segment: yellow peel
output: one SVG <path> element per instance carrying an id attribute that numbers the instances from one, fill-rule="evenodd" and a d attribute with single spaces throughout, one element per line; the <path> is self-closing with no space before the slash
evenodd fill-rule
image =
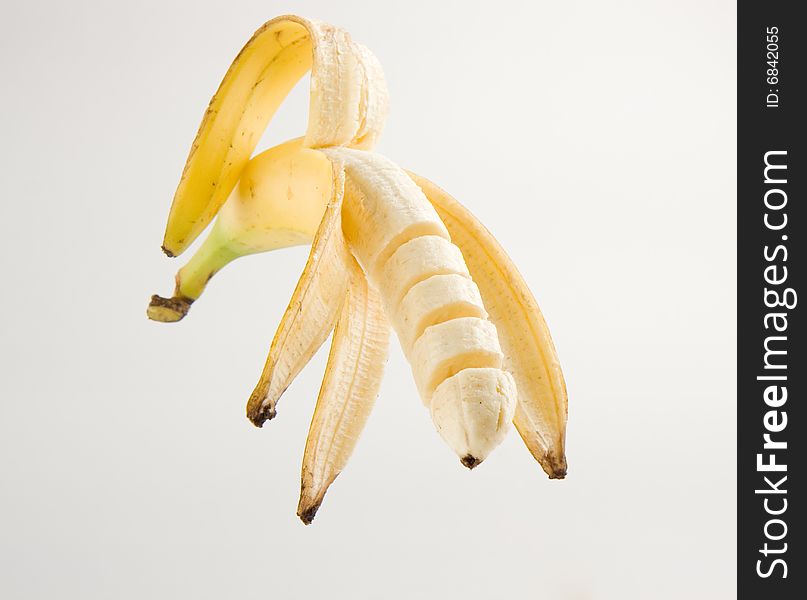
<path id="1" fill-rule="evenodd" d="M 325 374 L 308 434 L 302 469 L 301 493 L 297 513 L 305 524 L 311 523 L 329 487 L 348 462 L 375 402 L 381 382 L 388 349 L 389 328 L 378 292 L 369 285 L 364 274 L 354 260 L 350 257 L 350 284 L 334 334 Z"/>

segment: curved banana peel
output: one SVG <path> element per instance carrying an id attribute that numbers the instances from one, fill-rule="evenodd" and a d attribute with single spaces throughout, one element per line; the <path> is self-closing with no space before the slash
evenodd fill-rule
<path id="1" fill-rule="evenodd" d="M 514 423 L 525 444 L 550 478 L 564 478 L 566 473 L 565 438 L 568 401 L 565 383 L 553 341 L 541 311 L 530 289 L 512 261 L 492 234 L 460 203 L 429 180 L 410 172 L 410 176 L 418 184 L 437 211 L 455 243 L 461 250 L 472 277 L 479 288 L 485 307 L 496 327 L 504 355 L 504 368 L 514 375 L 518 391 L 518 399 Z"/>
<path id="2" fill-rule="evenodd" d="M 297 513 L 304 523 L 310 524 L 319 507 L 328 488 L 347 463 L 374 405 L 382 379 L 389 344 L 389 328 L 379 293 L 369 284 L 363 272 L 351 257 L 350 262 L 350 283 L 333 336 L 332 344 L 322 385 L 310 427 L 303 459 L 301 491 Z"/>
<path id="3" fill-rule="evenodd" d="M 208 238 L 178 274 L 173 298 L 153 297 L 147 313 L 150 319 L 167 322 L 181 320 L 217 271 L 239 256 L 310 242 L 312 246 L 305 267 L 273 339 L 263 371 L 247 405 L 247 417 L 258 427 L 275 416 L 278 399 L 333 331 L 331 351 L 309 431 L 303 463 L 298 516 L 310 524 L 329 487 L 347 463 L 376 399 L 387 354 L 390 318 L 410 363 L 421 395 L 440 434 L 469 469 L 478 465 L 503 439 L 512 423 L 550 478 L 565 477 L 566 388 L 552 339 L 537 303 L 521 275 L 497 241 L 466 208 L 430 181 L 401 169 L 385 157 L 369 152 L 383 129 L 388 101 L 381 65 L 369 51 L 336 27 L 292 15 L 271 20 L 258 30 L 235 59 L 210 104 L 195 139 L 170 211 L 163 248 L 171 257 L 182 252 L 218 214 Z M 308 69 L 312 69 L 308 127 L 305 135 L 250 158 L 262 132 L 289 91 Z"/>
<path id="4" fill-rule="evenodd" d="M 266 420 L 274 418 L 279 398 L 328 337 L 333 329 L 347 290 L 349 279 L 349 272 L 346 266 L 353 260 L 349 253 L 342 231 L 340 218 L 344 191 L 344 176 L 341 168 L 333 168 L 332 196 L 315 237 L 304 269 L 274 337 L 262 374 L 247 403 L 247 417 L 260 428 Z"/>
<path id="5" fill-rule="evenodd" d="M 172 204 L 163 242 L 163 250 L 170 256 L 180 255 L 209 224 L 233 189 L 271 118 L 290 91 L 306 72 L 311 70 L 309 121 L 304 143 L 308 147 L 343 145 L 370 148 L 383 130 L 387 107 L 387 92 L 380 66 L 373 55 L 340 28 L 289 14 L 270 20 L 257 30 L 232 63 L 207 109 L 193 144 Z"/>

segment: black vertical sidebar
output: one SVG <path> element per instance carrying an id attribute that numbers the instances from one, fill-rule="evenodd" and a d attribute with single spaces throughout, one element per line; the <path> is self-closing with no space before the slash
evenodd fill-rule
<path id="1" fill-rule="evenodd" d="M 807 229 L 807 184 L 807 138 L 803 115 L 807 108 L 804 80 L 807 75 L 807 22 L 796 13 L 803 3 L 761 0 L 738 3 L 738 494 L 738 598 L 743 599 L 807 599 L 807 544 L 804 526 L 807 443 L 805 382 L 807 373 L 805 317 L 802 303 L 806 303 L 804 248 Z"/>

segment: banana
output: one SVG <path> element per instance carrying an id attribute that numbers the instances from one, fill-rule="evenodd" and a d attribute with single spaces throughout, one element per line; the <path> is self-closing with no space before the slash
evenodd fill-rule
<path id="1" fill-rule="evenodd" d="M 494 237 L 466 208 L 444 191 L 426 179 L 410 172 L 412 177 L 436 209 L 462 253 L 497 331 L 504 354 L 504 369 L 514 375 L 518 391 L 518 403 L 514 421 L 516 428 L 532 454 L 551 478 L 564 478 L 566 473 L 565 440 L 568 401 L 565 383 L 557 354 L 549 330 L 534 296 L 511 260 Z"/>
<path id="2" fill-rule="evenodd" d="M 334 334 L 325 374 L 309 431 L 303 462 L 301 492 L 297 513 L 304 523 L 310 524 L 319 507 L 328 488 L 347 463 L 375 402 L 386 361 L 389 337 L 389 328 L 379 294 L 370 286 L 358 265 L 351 259 L 351 271 L 350 284 Z"/>
<path id="3" fill-rule="evenodd" d="M 240 178 L 265 128 L 282 102 L 300 78 L 311 69 L 309 117 L 304 143 L 306 147 L 343 145 L 371 148 L 382 131 L 387 111 L 388 97 L 382 71 L 376 58 L 341 29 L 322 23 L 290 15 L 270 20 L 256 31 L 232 63 L 207 109 L 191 149 L 171 207 L 162 248 L 170 256 L 180 255 L 213 219 Z"/>
<path id="4" fill-rule="evenodd" d="M 279 398 L 333 330 L 328 362 L 309 431 L 303 460 L 298 515 L 306 525 L 312 521 L 330 485 L 345 467 L 374 405 L 386 360 L 390 325 L 396 332 L 421 397 L 439 434 L 467 468 L 475 468 L 501 443 L 513 422 L 528 448 L 552 479 L 565 477 L 566 389 L 555 349 L 536 301 L 515 266 L 495 239 L 464 207 L 429 181 L 403 170 L 387 158 L 371 151 L 383 130 L 389 100 L 382 70 L 376 58 L 341 29 L 294 15 L 271 20 L 258 30 L 235 59 L 210 104 L 193 145 L 171 208 L 162 247 L 171 257 L 184 251 L 215 218 L 209 235 L 176 277 L 173 297 L 153 296 L 147 314 L 153 321 L 180 321 L 216 272 L 240 256 L 311 243 L 308 260 L 274 336 L 261 376 L 247 404 L 247 416 L 257 427 L 275 416 Z M 260 135 L 291 88 L 309 68 L 311 72 L 308 126 L 305 135 L 251 157 Z"/>

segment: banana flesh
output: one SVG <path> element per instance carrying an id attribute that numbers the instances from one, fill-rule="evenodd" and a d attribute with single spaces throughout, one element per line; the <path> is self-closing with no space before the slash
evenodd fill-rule
<path id="1" fill-rule="evenodd" d="M 517 396 L 512 374 L 497 368 L 466 368 L 442 382 L 435 390 L 431 403 L 431 415 L 439 433 L 461 458 L 461 462 L 470 469 L 478 465 L 504 438 L 509 430 L 509 424 L 513 418 L 516 404 L 514 400 Z"/>
<path id="2" fill-rule="evenodd" d="M 378 282 L 380 290 L 388 301 L 391 314 L 395 312 L 406 294 L 417 284 L 431 277 L 448 274 L 455 274 L 470 278 L 469 272 L 459 249 L 447 239 L 433 235 L 424 235 L 410 240 L 399 246 L 382 267 Z"/>
<path id="3" fill-rule="evenodd" d="M 466 317 L 451 320 L 428 327 L 414 344 L 410 361 L 414 377 L 422 398 L 428 407 L 435 388 L 448 378 L 467 368 L 493 367 L 497 369 L 501 367 L 503 358 L 495 327 L 490 321 L 474 317 Z"/>
<path id="4" fill-rule="evenodd" d="M 371 52 L 337 27 L 295 16 L 283 16 L 263 25 L 239 53 L 210 103 L 192 148 L 170 211 L 163 248 L 171 256 L 182 253 L 217 216 L 207 238 L 177 275 L 173 297 L 152 296 L 148 318 L 167 322 L 181 320 L 217 271 L 238 257 L 299 244 L 312 244 L 306 265 L 272 341 L 262 374 L 247 404 L 247 416 L 257 427 L 275 416 L 278 399 L 333 331 L 332 343 L 303 458 L 298 516 L 310 524 L 330 485 L 346 465 L 376 400 L 386 360 L 390 325 L 396 332 L 420 394 L 440 435 L 468 469 L 476 467 L 501 443 L 513 422 L 528 448 L 552 479 L 565 477 L 566 388 L 550 334 L 532 293 L 498 242 L 462 205 L 427 180 L 407 172 L 385 157 L 371 152 L 383 129 L 389 102 L 383 72 Z M 308 126 L 304 136 L 251 157 L 265 127 L 292 87 L 310 69 L 311 77 Z"/>
<path id="5" fill-rule="evenodd" d="M 434 275 L 412 286 L 400 302 L 396 311 L 391 311 L 390 317 L 398 334 L 404 353 L 408 356 L 414 343 L 425 331 L 427 327 L 462 317 L 476 317 L 486 319 L 487 315 L 477 286 L 469 277 L 453 273 L 439 275 Z"/>
<path id="6" fill-rule="evenodd" d="M 450 236 L 439 217 L 418 187 L 400 168 L 387 158 L 377 154 L 341 148 L 323 150 L 328 156 L 343 163 L 346 171 L 346 197 L 350 198 L 349 206 L 343 213 L 343 230 L 353 253 L 372 281 L 378 281 L 382 270 L 387 261 L 402 244 L 421 236 L 439 236 L 449 241 Z"/>

